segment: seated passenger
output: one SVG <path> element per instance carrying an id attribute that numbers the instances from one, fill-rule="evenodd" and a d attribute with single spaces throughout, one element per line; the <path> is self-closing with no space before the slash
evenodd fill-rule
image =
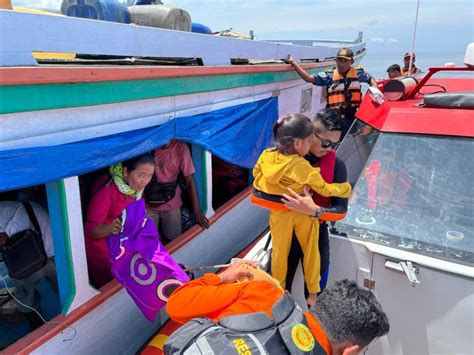
<path id="1" fill-rule="evenodd" d="M 404 65 L 402 69 L 402 74 L 406 76 L 409 76 L 422 73 L 421 69 L 415 66 L 415 62 L 416 58 L 415 53 L 411 52 L 406 52 L 403 59 Z M 410 61 L 412 57 L 412 61 L 411 70 L 410 69 Z"/>
<path id="2" fill-rule="evenodd" d="M 196 222 L 204 228 L 208 228 L 209 224 L 208 220 L 201 212 L 195 182 L 193 176 L 195 170 L 189 149 L 186 143 L 173 140 L 165 146 L 158 148 L 154 151 L 154 159 L 156 179 L 155 185 L 160 185 L 171 188 L 172 192 L 164 194 L 162 198 L 155 202 L 151 201 L 147 192 L 148 211 L 148 215 L 154 221 L 156 226 L 161 231 L 160 235 L 170 240 L 174 239 L 182 233 L 181 210 L 182 203 L 181 190 L 178 183 L 178 177 L 181 172 L 184 177 L 191 202 Z M 150 184 L 150 189 L 155 190 L 154 186 Z"/>
<path id="3" fill-rule="evenodd" d="M 87 214 L 84 227 L 87 258 L 90 280 L 95 287 L 99 288 L 113 279 L 110 269 L 109 256 L 105 238 L 111 234 L 120 233 L 121 225 L 119 218 L 124 208 L 130 203 L 141 198 L 144 189 L 151 179 L 154 171 L 153 158 L 150 154 L 145 154 L 111 166 L 109 170 L 110 174 L 99 177 L 92 188 L 91 199 L 87 208 Z"/>
<path id="4" fill-rule="evenodd" d="M 354 281 L 343 280 L 326 289 L 309 312 L 303 312 L 286 293 L 272 281 L 271 277 L 266 278 L 256 273 L 252 262 L 245 261 L 233 265 L 218 275 L 209 274 L 185 284 L 174 291 L 168 300 L 167 312 L 172 320 L 178 323 L 187 323 L 170 336 L 164 345 L 164 354 L 182 354 L 183 349 L 187 349 L 190 353 L 203 354 L 196 344 L 207 344 L 206 350 L 213 354 L 226 354 L 235 348 L 238 353 L 271 354 L 303 353 L 308 354 L 356 354 L 363 351 L 374 339 L 389 333 L 389 321 L 381 306 L 371 291 L 358 287 Z M 205 331 L 213 326 L 213 332 Z"/>
<path id="5" fill-rule="evenodd" d="M 402 76 L 402 74 L 400 66 L 397 64 L 393 64 L 388 67 L 387 70 L 386 69 L 389 79 L 391 79 L 396 78 Z"/>
<path id="6" fill-rule="evenodd" d="M 21 303 L 17 303 L 18 310 L 24 314 L 30 326 L 30 330 L 34 330 L 43 324 L 43 320 L 30 308 L 34 308 L 42 315 L 40 293 L 36 290 L 36 286 L 41 280 L 46 279 L 54 291 L 58 294 L 58 287 L 50 222 L 48 213 L 38 204 L 31 202 L 24 203 L 16 201 L 1 201 L 0 206 L 0 247 L 13 284 L 16 290 L 14 295 Z M 9 262 L 3 248 L 11 237 L 16 238 L 18 234 L 28 230 L 35 231 L 41 235 L 41 239 L 35 244 L 30 244 L 31 240 L 21 244 L 22 250 L 15 251 L 13 257 L 20 258 L 22 254 L 31 259 L 20 263 L 16 259 Z M 28 238 L 36 238 L 31 233 Z M 40 251 L 36 253 L 30 249 Z M 14 277 L 11 275 L 19 275 Z"/>

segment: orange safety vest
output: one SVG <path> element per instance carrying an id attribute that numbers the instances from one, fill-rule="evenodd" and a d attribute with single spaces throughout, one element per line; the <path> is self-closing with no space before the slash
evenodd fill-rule
<path id="1" fill-rule="evenodd" d="M 333 75 L 333 82 L 328 89 L 327 102 L 327 107 L 338 109 L 351 107 L 358 108 L 361 102 L 362 98 L 361 86 L 355 68 L 352 66 L 345 77 L 340 74 L 337 69 L 334 70 Z"/>

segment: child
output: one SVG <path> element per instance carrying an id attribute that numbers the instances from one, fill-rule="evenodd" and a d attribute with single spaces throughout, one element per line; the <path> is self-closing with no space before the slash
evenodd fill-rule
<path id="1" fill-rule="evenodd" d="M 320 265 L 318 245 L 319 227 L 319 221 L 313 217 L 289 210 L 281 203 L 281 195 L 290 188 L 299 193 L 303 192 L 304 186 L 307 185 L 320 195 L 327 196 L 348 197 L 351 191 L 351 186 L 347 183 L 341 183 L 327 184 L 321 176 L 319 168 L 313 168 L 303 157 L 308 153 L 314 138 L 314 127 L 309 118 L 300 114 L 293 114 L 285 117 L 277 122 L 273 129 L 276 144 L 276 148 L 267 149 L 260 156 L 253 170 L 254 178 L 254 190 L 251 198 L 254 203 L 271 210 L 270 215 L 270 229 L 272 237 L 272 274 L 281 284 L 284 289 L 287 270 L 287 262 L 292 236 L 294 231 L 304 252 L 303 265 L 306 283 L 310 293 L 307 301 L 312 307 L 319 291 Z"/>

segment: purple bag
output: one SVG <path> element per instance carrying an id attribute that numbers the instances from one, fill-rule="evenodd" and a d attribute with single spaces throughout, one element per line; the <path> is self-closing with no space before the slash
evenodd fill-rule
<path id="1" fill-rule="evenodd" d="M 166 250 L 159 240 L 158 233 L 152 220 L 146 218 L 145 200 L 141 199 L 128 205 L 122 213 L 122 229 L 120 234 L 108 236 L 107 242 L 111 264 L 111 271 L 119 283 L 123 284 L 132 298 L 148 320 L 153 321 L 156 315 L 166 303 L 168 298 L 175 289 L 189 280 L 188 276 Z"/>

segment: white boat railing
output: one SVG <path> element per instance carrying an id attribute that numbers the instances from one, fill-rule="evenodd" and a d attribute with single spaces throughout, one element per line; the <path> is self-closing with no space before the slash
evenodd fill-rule
<path id="1" fill-rule="evenodd" d="M 0 9 L 0 66 L 34 66 L 39 65 L 31 52 L 78 53 L 96 55 L 166 58 L 201 58 L 205 65 L 230 65 L 233 58 L 252 59 L 284 59 L 290 52 L 296 60 L 306 59 L 322 61 L 335 57 L 338 47 L 317 47 L 276 43 L 265 41 L 246 40 L 162 29 L 69 17 L 23 13 Z M 356 42 L 352 45 L 347 45 L 356 53 L 364 49 L 365 43 Z"/>

